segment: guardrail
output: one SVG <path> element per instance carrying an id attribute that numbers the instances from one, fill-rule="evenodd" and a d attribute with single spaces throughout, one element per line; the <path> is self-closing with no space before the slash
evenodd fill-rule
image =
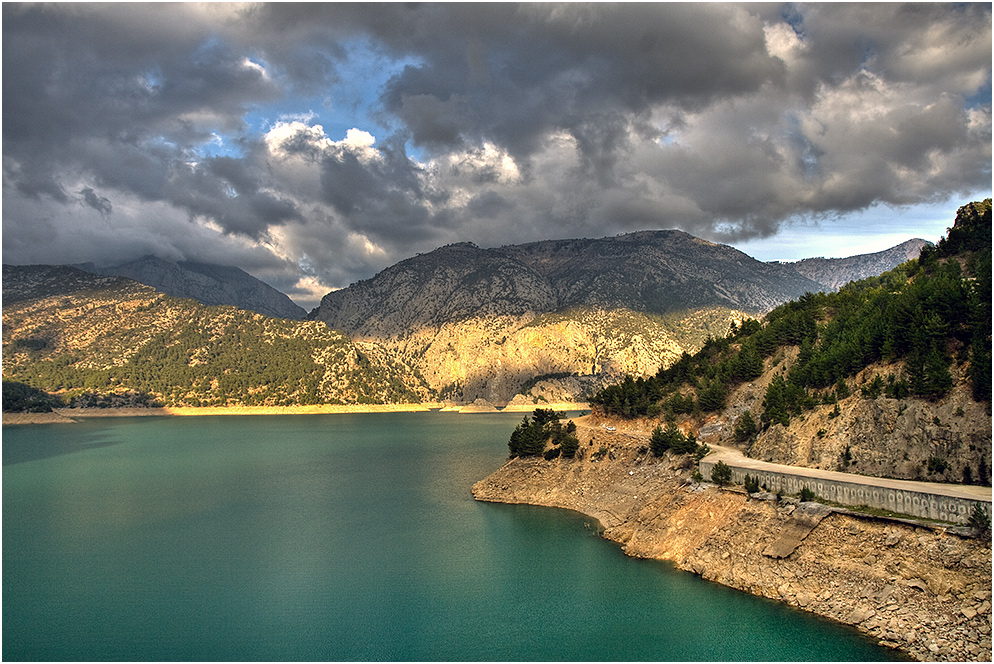
<path id="1" fill-rule="evenodd" d="M 773 493 L 798 494 L 805 487 L 820 498 L 851 507 L 865 506 L 917 517 L 963 524 L 967 522 L 975 506 L 979 504 L 991 513 L 990 488 L 986 489 L 987 496 L 970 497 L 962 495 L 949 495 L 953 492 L 945 485 L 932 491 L 922 487 L 923 483 L 870 477 L 812 469 L 779 467 L 743 457 L 742 462 L 729 455 L 711 455 L 700 461 L 700 471 L 705 478 L 709 478 L 711 471 L 719 459 L 732 469 L 732 483 L 743 484 L 746 473 Z"/>

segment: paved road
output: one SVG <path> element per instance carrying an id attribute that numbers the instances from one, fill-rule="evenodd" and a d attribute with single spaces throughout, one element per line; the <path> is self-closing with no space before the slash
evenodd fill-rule
<path id="1" fill-rule="evenodd" d="M 832 471 L 770 463 L 747 457 L 738 450 L 717 445 L 710 445 L 712 452 L 706 457 L 710 462 L 721 460 L 728 465 L 752 470 L 773 472 L 803 477 L 844 482 L 891 489 L 911 491 L 950 497 L 992 502 L 992 487 L 914 481 L 875 477 Z"/>

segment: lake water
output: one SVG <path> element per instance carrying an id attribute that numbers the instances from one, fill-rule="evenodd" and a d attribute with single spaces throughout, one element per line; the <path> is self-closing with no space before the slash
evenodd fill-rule
<path id="1" fill-rule="evenodd" d="M 453 660 L 576 661 L 881 660 L 895 657 L 849 629 L 775 603 L 706 582 L 662 563 L 627 558 L 617 546 L 598 537 L 592 520 L 575 513 L 547 508 L 476 503 L 469 488 L 504 462 L 507 440 L 521 414 L 401 413 L 397 414 L 103 419 L 68 425 L 3 427 L 3 660 Z"/>

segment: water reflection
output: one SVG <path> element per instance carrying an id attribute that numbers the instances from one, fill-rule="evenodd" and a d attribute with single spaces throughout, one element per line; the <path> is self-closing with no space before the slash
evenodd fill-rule
<path id="1" fill-rule="evenodd" d="M 94 429 L 83 424 L 38 424 L 17 426 L 16 435 L 6 435 L 2 449 L 2 466 L 34 461 L 119 444 L 125 441 L 113 435 L 113 431 L 108 429 Z M 16 431 L 5 427 L 5 431 Z"/>

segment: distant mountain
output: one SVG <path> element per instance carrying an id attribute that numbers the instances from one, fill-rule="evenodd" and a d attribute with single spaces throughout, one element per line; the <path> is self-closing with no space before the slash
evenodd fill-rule
<path id="1" fill-rule="evenodd" d="M 710 334 L 724 336 L 730 322 L 761 313 L 820 286 L 788 266 L 760 262 L 731 247 L 709 243 L 679 231 L 654 231 L 597 239 L 556 240 L 486 249 L 470 243 L 454 244 L 402 261 L 367 280 L 328 294 L 309 316 L 356 338 L 383 344 L 417 369 L 443 397 L 469 402 L 481 397 L 496 403 L 508 402 L 522 388 L 536 398 L 543 398 L 535 379 L 544 376 L 578 376 L 587 390 L 623 372 L 649 376 L 687 350 L 697 350 Z"/>
<path id="2" fill-rule="evenodd" d="M 779 263 L 792 267 L 803 276 L 817 282 L 830 291 L 837 290 L 847 283 L 878 275 L 908 260 L 918 258 L 922 247 L 931 244 L 923 239 L 914 238 L 884 251 L 845 258 L 810 258 L 791 263 Z"/>
<path id="3" fill-rule="evenodd" d="M 356 338 L 384 345 L 417 369 L 443 397 L 470 402 L 480 397 L 501 404 L 521 391 L 538 400 L 559 394 L 566 381 L 589 392 L 618 374 L 649 376 L 687 351 L 698 351 L 709 336 L 724 337 L 731 322 L 762 314 L 805 293 L 834 289 L 800 272 L 797 264 L 763 263 L 731 247 L 701 240 L 681 231 L 647 231 L 597 239 L 553 240 L 485 249 L 470 243 L 452 244 L 399 262 L 371 278 L 327 295 L 309 316 Z M 848 281 L 860 270 L 884 271 L 906 260 L 907 248 L 827 266 L 816 274 L 823 279 Z"/>
<path id="4" fill-rule="evenodd" d="M 161 292 L 174 296 L 194 299 L 208 306 L 229 305 L 270 316 L 298 320 L 305 318 L 306 311 L 291 301 L 289 297 L 238 268 L 211 264 L 185 261 L 176 262 L 148 256 L 133 261 L 113 266 L 97 266 L 91 262 L 72 266 L 91 273 L 110 276 L 122 276 L 152 287 Z"/>
<path id="5" fill-rule="evenodd" d="M 509 316 L 532 315 L 577 307 L 630 310 L 653 314 L 713 307 L 725 307 L 759 314 L 806 292 L 821 289 L 821 285 L 801 275 L 791 266 L 760 262 L 731 247 L 710 243 L 679 231 L 653 231 L 598 239 L 554 240 L 484 250 L 471 243 L 454 244 L 402 261 L 371 278 L 325 296 L 310 317 L 357 336 L 400 336 L 428 325 L 437 325 L 474 316 Z"/>
<path id="6" fill-rule="evenodd" d="M 38 265 L 20 266 L 2 265 L 2 295 L 4 307 L 25 300 L 49 297 L 109 287 L 115 285 L 126 288 L 129 283 L 139 290 L 142 286 L 126 278 L 98 275 L 69 266 Z"/>
<path id="7" fill-rule="evenodd" d="M 27 266 L 3 268 L 4 374 L 38 388 L 116 390 L 126 385 L 168 403 L 243 403 L 386 402 L 410 399 L 534 403 L 580 400 L 625 375 L 648 377 L 737 325 L 805 293 L 826 290 L 826 286 L 799 273 L 796 264 L 762 263 L 731 247 L 706 242 L 679 231 L 654 231 L 597 239 L 556 240 L 486 249 L 469 243 L 453 244 L 406 260 L 348 288 L 327 294 L 305 324 L 253 316 L 248 310 L 288 319 L 302 313 L 288 298 L 236 268 L 146 258 L 116 267 Z M 857 269 L 848 260 L 829 263 L 834 280 Z M 228 304 L 239 309 L 202 307 L 191 299 L 210 305 Z M 886 260 L 898 264 L 906 257 L 896 251 Z M 157 370 L 140 369 L 139 361 Z"/>

